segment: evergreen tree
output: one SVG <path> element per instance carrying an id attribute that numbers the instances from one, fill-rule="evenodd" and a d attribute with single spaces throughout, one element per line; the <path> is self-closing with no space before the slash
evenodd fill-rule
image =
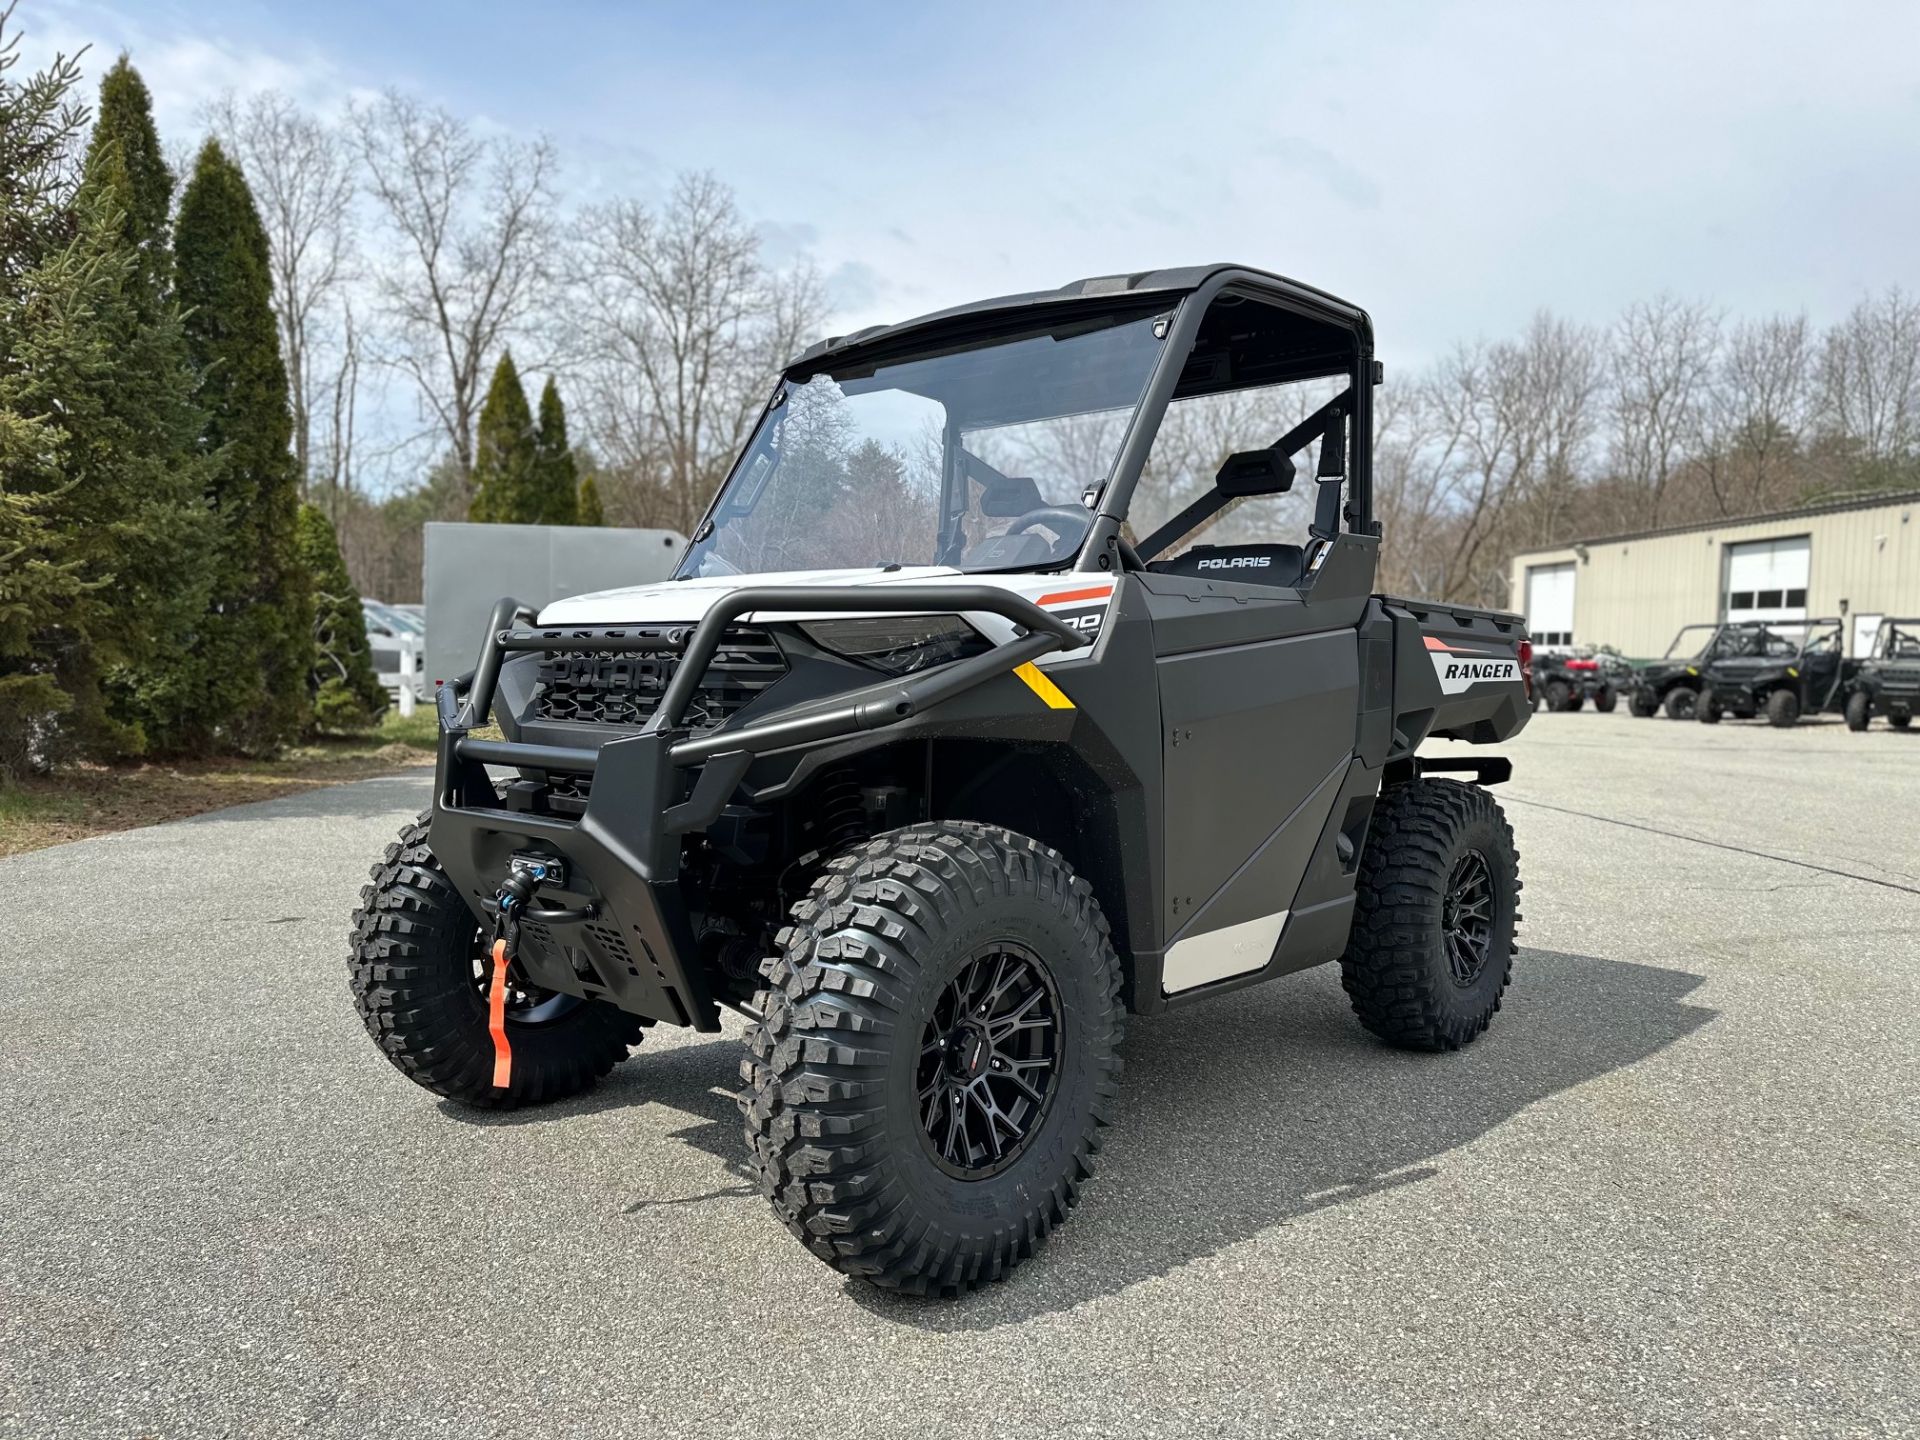
<path id="1" fill-rule="evenodd" d="M 73 452 L 75 489 L 82 515 L 104 547 L 113 614 L 93 639 L 110 691 L 112 727 L 96 727 L 91 750 L 178 750 L 192 746 L 200 693 L 196 655 L 211 588 L 210 547 L 216 534 L 206 500 L 216 460 L 201 449 L 203 426 L 172 281 L 172 256 L 167 221 L 173 180 L 162 162 L 146 87 L 123 56 L 104 80 L 78 201 L 86 223 L 126 264 L 114 307 L 101 314 L 112 366 L 96 380 L 97 414 L 64 416 L 68 429 L 85 428 Z"/>
<path id="2" fill-rule="evenodd" d="M 582 479 L 578 488 L 576 514 L 576 523 L 582 526 L 604 526 L 606 522 L 594 473 L 589 472 Z"/>
<path id="3" fill-rule="evenodd" d="M 156 313 L 170 283 L 171 259 L 167 243 L 167 230 L 174 180 L 165 162 L 152 116 L 151 95 L 124 52 L 102 81 L 98 114 L 87 152 L 84 172 L 90 188 L 111 192 L 120 213 L 114 227 L 120 240 L 135 256 L 134 286 L 140 300 L 151 304 L 148 314 Z"/>
<path id="4" fill-rule="evenodd" d="M 535 441 L 535 473 L 531 522 L 553 525 L 572 525 L 578 523 L 578 468 L 568 440 L 566 415 L 554 380 L 550 376 L 541 395 Z"/>
<path id="5" fill-rule="evenodd" d="M 210 497 L 218 533 L 210 563 L 210 605 L 193 655 L 199 698 L 186 720 L 191 747 L 270 751 L 298 737 L 307 721 L 306 679 L 312 665 L 312 608 L 308 585 L 294 552 L 298 491 L 287 380 L 272 306 L 267 237 L 243 174 L 214 140 L 203 147 L 181 203 L 174 240 L 175 265 L 189 358 L 200 375 L 199 401 L 206 417 L 200 448 L 219 462 Z"/>
<path id="6" fill-rule="evenodd" d="M 531 523 L 529 517 L 538 512 L 536 498 L 538 455 L 534 426 L 523 388 L 510 352 L 504 352 L 495 370 L 477 422 L 473 479 L 474 493 L 469 519 L 489 523 Z"/>
<path id="7" fill-rule="evenodd" d="M 112 87 L 114 118 L 96 128 L 82 183 L 75 183 L 70 146 L 86 118 L 70 97 L 78 71 L 65 61 L 20 85 L 0 67 L 0 360 L 0 706 L 0 766 L 46 765 L 75 753 L 108 759 L 143 748 L 142 719 L 175 693 L 169 661 L 187 644 L 205 594 L 196 559 L 206 538 L 205 463 L 191 452 L 199 425 L 178 322 L 154 282 L 155 254 L 164 255 L 164 168 L 127 164 L 124 154 L 158 156 L 150 123 L 141 135 L 145 92 L 129 68 L 117 67 Z M 136 241 L 132 213 L 152 214 L 154 194 L 162 195 L 160 232 Z"/>
<path id="8" fill-rule="evenodd" d="M 301 505 L 296 524 L 298 559 L 313 586 L 313 666 L 309 679 L 313 724 L 321 730 L 338 731 L 365 729 L 378 722 L 388 705 L 387 696 L 373 669 L 363 610 L 339 549 L 334 529 L 324 512 L 312 505 Z"/>

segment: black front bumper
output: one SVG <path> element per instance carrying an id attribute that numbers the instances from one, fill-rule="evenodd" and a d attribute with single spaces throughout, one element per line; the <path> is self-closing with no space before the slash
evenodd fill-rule
<path id="1" fill-rule="evenodd" d="M 873 588 L 744 589 L 727 595 L 691 630 L 524 628 L 532 614 L 508 599 L 497 606 L 475 671 L 443 687 L 438 698 L 440 736 L 431 834 L 433 851 L 481 924 L 491 926 L 495 896 L 518 854 L 558 858 L 565 866 L 565 884 L 542 888 L 522 920 L 517 956 L 530 981 L 544 989 L 607 1001 L 640 1017 L 717 1031 L 719 999 L 700 960 L 680 871 L 685 838 L 718 820 L 757 755 L 823 744 L 895 725 L 1050 651 L 1087 644 L 1080 632 L 1016 594 L 996 587 L 951 584 Z M 684 723 L 698 686 L 729 625 L 743 613 L 780 612 L 997 613 L 1026 632 L 985 654 L 695 734 Z M 656 712 L 640 734 L 626 733 L 589 748 L 484 739 L 471 733 L 490 717 L 504 657 L 511 652 L 582 650 L 673 653 L 675 670 Z M 509 808 L 487 770 L 489 764 L 536 775 L 592 776 L 583 810 L 576 819 Z"/>

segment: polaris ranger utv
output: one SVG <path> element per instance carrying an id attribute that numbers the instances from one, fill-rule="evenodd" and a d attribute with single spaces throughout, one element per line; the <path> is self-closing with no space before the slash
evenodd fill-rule
<path id="1" fill-rule="evenodd" d="M 1693 719 L 1699 694 L 1702 668 L 1717 652 L 1726 625 L 1699 623 L 1681 627 L 1662 659 L 1647 663 L 1637 671 L 1628 707 L 1632 715 L 1648 719 L 1663 710 L 1672 719 Z"/>
<path id="2" fill-rule="evenodd" d="M 392 1064 L 427 1089 L 477 1107 L 546 1102 L 590 1087 L 658 1022 L 719 1031 L 723 1006 L 747 1015 L 741 1098 L 749 1165 L 782 1222 L 827 1264 L 885 1287 L 950 1295 L 1007 1273 L 1067 1217 L 1115 1110 L 1124 1015 L 1160 1013 L 1336 959 L 1360 1022 L 1392 1044 L 1437 1052 L 1470 1043 L 1489 1023 L 1508 981 L 1521 886 L 1512 834 L 1487 788 L 1511 773 L 1504 758 L 1419 754 L 1429 737 L 1496 744 L 1528 720 L 1530 652 L 1519 616 L 1372 594 L 1381 536 L 1370 505 L 1373 335 L 1361 309 L 1279 276 L 1224 265 L 1117 276 L 977 304 L 817 344 L 791 363 L 669 582 L 558 601 L 538 615 L 502 599 L 471 673 L 441 688 L 435 802 L 376 866 L 353 925 L 351 989 L 368 1030 Z M 1310 456 L 1311 495 L 1296 490 L 1295 456 Z"/>
<path id="3" fill-rule="evenodd" d="M 1881 621 L 1866 659 L 1858 664 L 1845 705 L 1846 722 L 1853 731 L 1866 731 L 1874 714 L 1883 714 L 1894 728 L 1907 730 L 1920 706 L 1920 618 L 1888 617 Z"/>
<path id="4" fill-rule="evenodd" d="M 1783 729 L 1797 724 L 1804 714 L 1842 710 L 1856 666 L 1842 654 L 1843 622 L 1835 618 L 1787 622 L 1745 622 L 1724 627 L 1703 670 L 1694 717 L 1704 723 L 1717 723 L 1728 715 L 1746 720 L 1764 714 L 1771 726 Z"/>

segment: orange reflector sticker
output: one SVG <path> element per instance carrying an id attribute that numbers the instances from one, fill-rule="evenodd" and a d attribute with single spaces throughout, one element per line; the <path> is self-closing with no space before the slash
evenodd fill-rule
<path id="1" fill-rule="evenodd" d="M 1030 660 L 1018 667 L 1012 672 L 1033 690 L 1051 709 L 1075 709 L 1074 704 L 1060 688 Z"/>
<path id="2" fill-rule="evenodd" d="M 492 1083 L 496 1088 L 508 1088 L 511 1077 L 511 1052 L 505 1026 L 506 992 L 509 963 L 506 951 L 506 940 L 502 938 L 494 941 L 492 956 L 493 967 L 488 998 L 489 1028 L 494 1050 L 494 1063 Z"/>

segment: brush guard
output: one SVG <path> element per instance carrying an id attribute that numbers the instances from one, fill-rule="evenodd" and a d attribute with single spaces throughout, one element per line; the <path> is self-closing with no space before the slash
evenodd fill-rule
<path id="1" fill-rule="evenodd" d="M 718 1006 L 700 966 L 679 879 L 682 839 L 717 820 L 757 756 L 894 726 L 1045 654 L 1089 644 L 1086 637 L 1024 597 L 991 585 L 748 588 L 724 595 L 691 629 L 628 628 L 585 633 L 535 625 L 531 609 L 510 598 L 497 602 L 475 670 L 442 686 L 436 701 L 440 727 L 432 848 L 483 925 L 495 926 L 507 882 L 531 854 L 558 858 L 564 882 L 541 887 L 559 905 L 519 911 L 514 924 L 536 943 L 512 947 L 529 979 L 544 988 L 608 1001 L 633 1014 L 708 1031 L 719 1029 Z M 901 679 L 890 679 L 823 701 L 810 701 L 694 736 L 686 715 L 729 627 L 743 616 L 787 613 L 946 614 L 996 613 L 1025 632 L 985 653 Z M 488 721 L 504 660 L 514 653 L 562 651 L 679 653 L 679 662 L 654 715 L 640 732 L 588 748 L 485 739 L 471 732 Z M 575 821 L 505 809 L 486 766 L 593 776 L 585 811 Z"/>

